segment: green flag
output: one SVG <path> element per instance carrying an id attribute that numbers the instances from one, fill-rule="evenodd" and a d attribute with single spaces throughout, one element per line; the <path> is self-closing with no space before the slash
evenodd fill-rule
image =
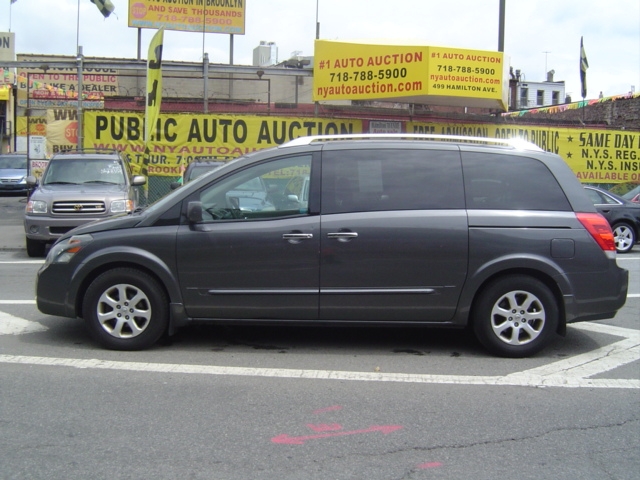
<path id="1" fill-rule="evenodd" d="M 113 4 L 110 0 L 89 0 L 96 5 L 104 17 L 107 18 L 113 12 L 115 8 Z"/>
<path id="2" fill-rule="evenodd" d="M 581 89 L 582 99 L 586 98 L 587 94 L 586 72 L 589 66 L 583 44 L 583 39 L 581 36 L 580 51 L 580 69 Z"/>

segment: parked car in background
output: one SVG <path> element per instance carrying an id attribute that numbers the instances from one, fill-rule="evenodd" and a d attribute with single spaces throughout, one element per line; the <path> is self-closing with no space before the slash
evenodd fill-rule
<path id="1" fill-rule="evenodd" d="M 0 192 L 13 192 L 26 193 L 29 188 L 26 181 L 27 175 L 27 153 L 6 153 L 0 155 Z"/>
<path id="2" fill-rule="evenodd" d="M 634 203 L 640 203 L 640 185 L 639 185 L 634 188 L 628 192 L 622 195 L 622 198 Z"/>
<path id="3" fill-rule="evenodd" d="M 172 182 L 170 185 L 171 190 L 173 190 L 184 184 L 185 184 L 198 177 L 225 164 L 225 162 L 223 161 L 194 160 L 188 164 L 183 174 L 182 179 L 176 182 Z"/>
<path id="4" fill-rule="evenodd" d="M 603 189 L 591 186 L 584 186 L 596 208 L 608 221 L 613 231 L 617 253 L 627 253 L 631 251 L 638 240 L 640 232 L 640 204 L 629 201 L 624 198 Z"/>
<path id="5" fill-rule="evenodd" d="M 134 350 L 150 347 L 163 336 L 189 323 L 328 326 L 396 326 L 470 328 L 489 351 L 509 358 L 536 354 L 571 322 L 612 318 L 625 303 L 629 272 L 617 265 L 612 231 L 564 160 L 531 144 L 498 139 L 444 136 L 367 134 L 303 137 L 270 149 L 252 152 L 191 181 L 140 212 L 84 225 L 62 236 L 50 250 L 37 278 L 36 295 L 38 309 L 45 314 L 83 319 L 95 340 L 107 349 Z"/>
<path id="6" fill-rule="evenodd" d="M 80 225 L 119 214 L 130 213 L 141 204 L 141 193 L 138 188 L 146 183 L 146 177 L 133 175 L 126 157 L 116 150 L 85 149 L 58 153 L 51 158 L 40 181 L 30 175 L 26 183 L 35 188 L 27 203 L 24 222 L 27 252 L 30 257 L 44 256 L 47 243 L 52 243 L 72 229 Z"/>

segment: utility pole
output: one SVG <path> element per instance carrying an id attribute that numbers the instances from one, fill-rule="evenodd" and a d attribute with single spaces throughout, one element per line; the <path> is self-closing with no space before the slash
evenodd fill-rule
<path id="1" fill-rule="evenodd" d="M 505 8 L 506 0 L 500 0 L 499 7 L 499 28 L 498 51 L 500 52 L 504 52 L 504 47 L 505 25 Z"/>

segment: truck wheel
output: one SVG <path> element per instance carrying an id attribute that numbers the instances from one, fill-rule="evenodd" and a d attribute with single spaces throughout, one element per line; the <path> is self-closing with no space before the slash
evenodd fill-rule
<path id="1" fill-rule="evenodd" d="M 35 240 L 26 237 L 26 245 L 27 253 L 29 257 L 44 257 L 46 248 L 46 243 L 41 241 Z"/>
<path id="2" fill-rule="evenodd" d="M 100 275 L 92 282 L 86 292 L 83 308 L 83 316 L 90 332 L 96 341 L 107 348 L 117 350 L 139 350 L 147 348 L 155 344 L 166 330 L 168 323 L 168 299 L 162 285 L 147 273 L 131 268 L 115 268 Z"/>
<path id="3" fill-rule="evenodd" d="M 489 351 L 500 356 L 516 358 L 530 356 L 544 348 L 557 328 L 559 317 L 559 309 L 555 298 L 549 288 L 535 278 L 524 275 L 512 275 L 497 279 L 487 286 L 479 295 L 472 312 L 473 328 L 478 339 Z"/>

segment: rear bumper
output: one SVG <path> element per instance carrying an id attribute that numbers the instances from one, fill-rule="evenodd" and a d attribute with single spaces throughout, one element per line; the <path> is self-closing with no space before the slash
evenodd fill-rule
<path id="1" fill-rule="evenodd" d="M 573 323 L 583 321 L 599 320 L 613 318 L 621 307 L 623 307 L 626 301 L 628 288 L 629 274 L 628 270 L 616 267 L 606 274 L 608 275 L 598 274 L 599 280 L 596 284 L 602 288 L 594 292 L 592 289 L 578 290 L 584 293 L 564 297 L 566 313 L 566 323 Z M 590 283 L 590 275 L 582 275 L 580 279 L 576 279 L 577 283 L 582 285 Z M 603 283 L 602 276 L 607 276 L 607 281 Z"/>

